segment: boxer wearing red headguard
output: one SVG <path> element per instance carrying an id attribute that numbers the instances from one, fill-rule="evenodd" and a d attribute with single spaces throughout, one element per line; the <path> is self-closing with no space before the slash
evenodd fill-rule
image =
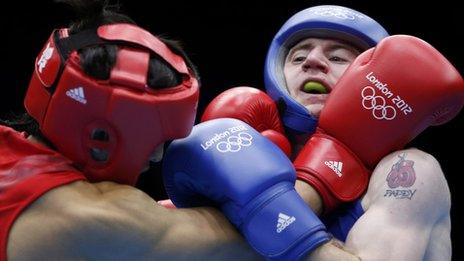
<path id="1" fill-rule="evenodd" d="M 165 141 L 187 136 L 193 126 L 199 94 L 199 86 L 194 69 L 177 45 L 154 36 L 136 25 L 126 16 L 111 10 L 104 1 L 67 1 L 86 17 L 65 29 L 54 30 L 36 60 L 34 72 L 25 98 L 25 107 L 30 116 L 20 120 L 2 122 L 21 130 L 27 124 L 29 134 L 0 125 L 0 260 L 154 260 L 165 259 L 169 260 L 240 259 L 252 259 L 258 257 L 221 214 L 213 208 L 201 208 L 189 210 L 167 210 L 141 191 L 133 187 L 140 173 L 154 153 L 158 155 Z M 34 130 L 34 125 L 41 131 Z"/>

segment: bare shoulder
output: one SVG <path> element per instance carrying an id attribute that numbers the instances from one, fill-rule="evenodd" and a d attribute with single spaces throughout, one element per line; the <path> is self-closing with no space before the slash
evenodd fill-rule
<path id="1" fill-rule="evenodd" d="M 367 191 L 361 201 L 362 206 L 365 211 L 349 232 L 345 246 L 362 259 L 369 260 L 435 260 L 433 257 L 442 257 L 436 260 L 444 260 L 451 255 L 450 232 L 450 192 L 443 172 L 438 161 L 432 155 L 416 149 L 409 149 L 394 152 L 382 159 L 373 172 Z"/>
<path id="2" fill-rule="evenodd" d="M 114 245 L 122 245 L 137 235 L 144 236 L 151 234 L 143 231 L 142 224 L 151 225 L 147 223 L 147 208 L 154 214 L 159 211 L 163 211 L 163 208 L 154 206 L 155 202 L 142 192 L 134 188 L 107 182 L 105 183 L 93 184 L 83 181 L 80 181 L 56 188 L 46 193 L 26 209 L 15 222 L 10 233 L 8 244 L 8 255 L 12 260 L 16 257 L 27 258 L 33 256 L 38 259 L 47 257 L 41 255 L 60 257 L 64 259 L 73 259 L 75 254 L 90 258 L 95 257 L 91 250 L 103 242 L 110 242 Z M 115 250 L 114 254 L 121 254 Z"/>
<path id="3" fill-rule="evenodd" d="M 446 179 L 439 163 L 433 155 L 417 149 L 413 148 L 393 152 L 381 160 L 373 172 L 371 178 L 367 192 L 362 202 L 364 209 L 367 210 L 371 205 L 383 202 L 384 204 L 403 205 L 398 203 L 404 201 L 406 205 L 413 205 L 415 211 L 422 209 L 430 210 L 430 206 L 434 206 L 438 213 L 442 213 L 449 212 L 451 201 L 449 188 Z"/>

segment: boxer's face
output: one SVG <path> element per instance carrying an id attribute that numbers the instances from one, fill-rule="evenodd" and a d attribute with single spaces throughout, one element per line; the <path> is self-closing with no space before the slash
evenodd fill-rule
<path id="1" fill-rule="evenodd" d="M 341 41 L 329 39 L 312 38 L 308 38 L 301 41 L 292 48 L 287 55 L 284 67 L 284 73 L 288 90 L 291 96 L 308 109 L 309 113 L 318 118 L 328 96 L 338 80 L 347 68 L 360 53 L 357 49 Z M 305 84 L 312 81 L 323 84 L 326 94 L 316 89 L 304 90 Z"/>

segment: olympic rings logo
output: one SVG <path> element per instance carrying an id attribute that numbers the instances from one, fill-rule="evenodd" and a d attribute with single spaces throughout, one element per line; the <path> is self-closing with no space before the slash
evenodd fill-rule
<path id="1" fill-rule="evenodd" d="M 394 107 L 389 105 L 387 107 L 385 98 L 381 96 L 376 96 L 376 93 L 373 87 L 367 86 L 362 89 L 361 95 L 363 99 L 362 104 L 365 109 L 372 110 L 372 114 L 376 119 L 381 120 L 383 119 L 388 120 L 393 120 L 396 116 L 397 113 Z"/>
<path id="2" fill-rule="evenodd" d="M 350 11 L 342 9 L 336 8 L 321 8 L 321 9 L 314 11 L 317 15 L 329 17 L 332 16 L 340 19 L 347 20 L 355 20 L 356 18 L 354 13 L 353 15 Z"/>
<path id="3" fill-rule="evenodd" d="M 235 135 L 227 138 L 227 141 L 222 141 L 217 144 L 216 147 L 218 151 L 223 153 L 230 152 L 236 152 L 240 151 L 242 147 L 247 147 L 251 145 L 253 137 L 249 134 L 245 132 L 239 132 L 236 137 Z"/>

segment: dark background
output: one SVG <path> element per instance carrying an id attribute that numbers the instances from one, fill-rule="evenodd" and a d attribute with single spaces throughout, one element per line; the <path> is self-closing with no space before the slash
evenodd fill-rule
<path id="1" fill-rule="evenodd" d="M 462 47 L 464 36 L 462 8 L 458 7 L 457 1 L 446 0 L 440 1 L 361 1 L 276 1 L 272 3 L 265 1 L 217 1 L 208 3 L 201 1 L 132 1 L 122 1 L 123 10 L 128 14 L 141 26 L 151 31 L 183 42 L 183 46 L 199 69 L 202 83 L 199 113 L 201 113 L 208 101 L 227 88 L 244 85 L 257 87 L 263 89 L 263 64 L 269 43 L 282 24 L 292 15 L 301 9 L 320 4 L 337 4 L 347 6 L 367 14 L 377 20 L 392 34 L 409 34 L 422 38 L 440 50 L 456 67 L 462 75 L 464 71 L 464 60 Z M 76 16 L 62 4 L 53 4 L 51 0 L 31 3 L 15 1 L 8 7 L 4 6 L 0 15 L 1 51 L 0 75 L 2 82 L 0 101 L 0 113 L 22 110 L 22 101 L 33 67 L 34 60 L 53 28 L 66 26 Z M 464 244 L 463 214 L 459 213 L 464 208 L 458 179 L 462 172 L 463 152 L 464 113 L 445 125 L 429 128 L 410 144 L 430 153 L 438 159 L 449 183 L 452 197 L 452 226 L 453 260 L 464 260 L 463 242 Z"/>

